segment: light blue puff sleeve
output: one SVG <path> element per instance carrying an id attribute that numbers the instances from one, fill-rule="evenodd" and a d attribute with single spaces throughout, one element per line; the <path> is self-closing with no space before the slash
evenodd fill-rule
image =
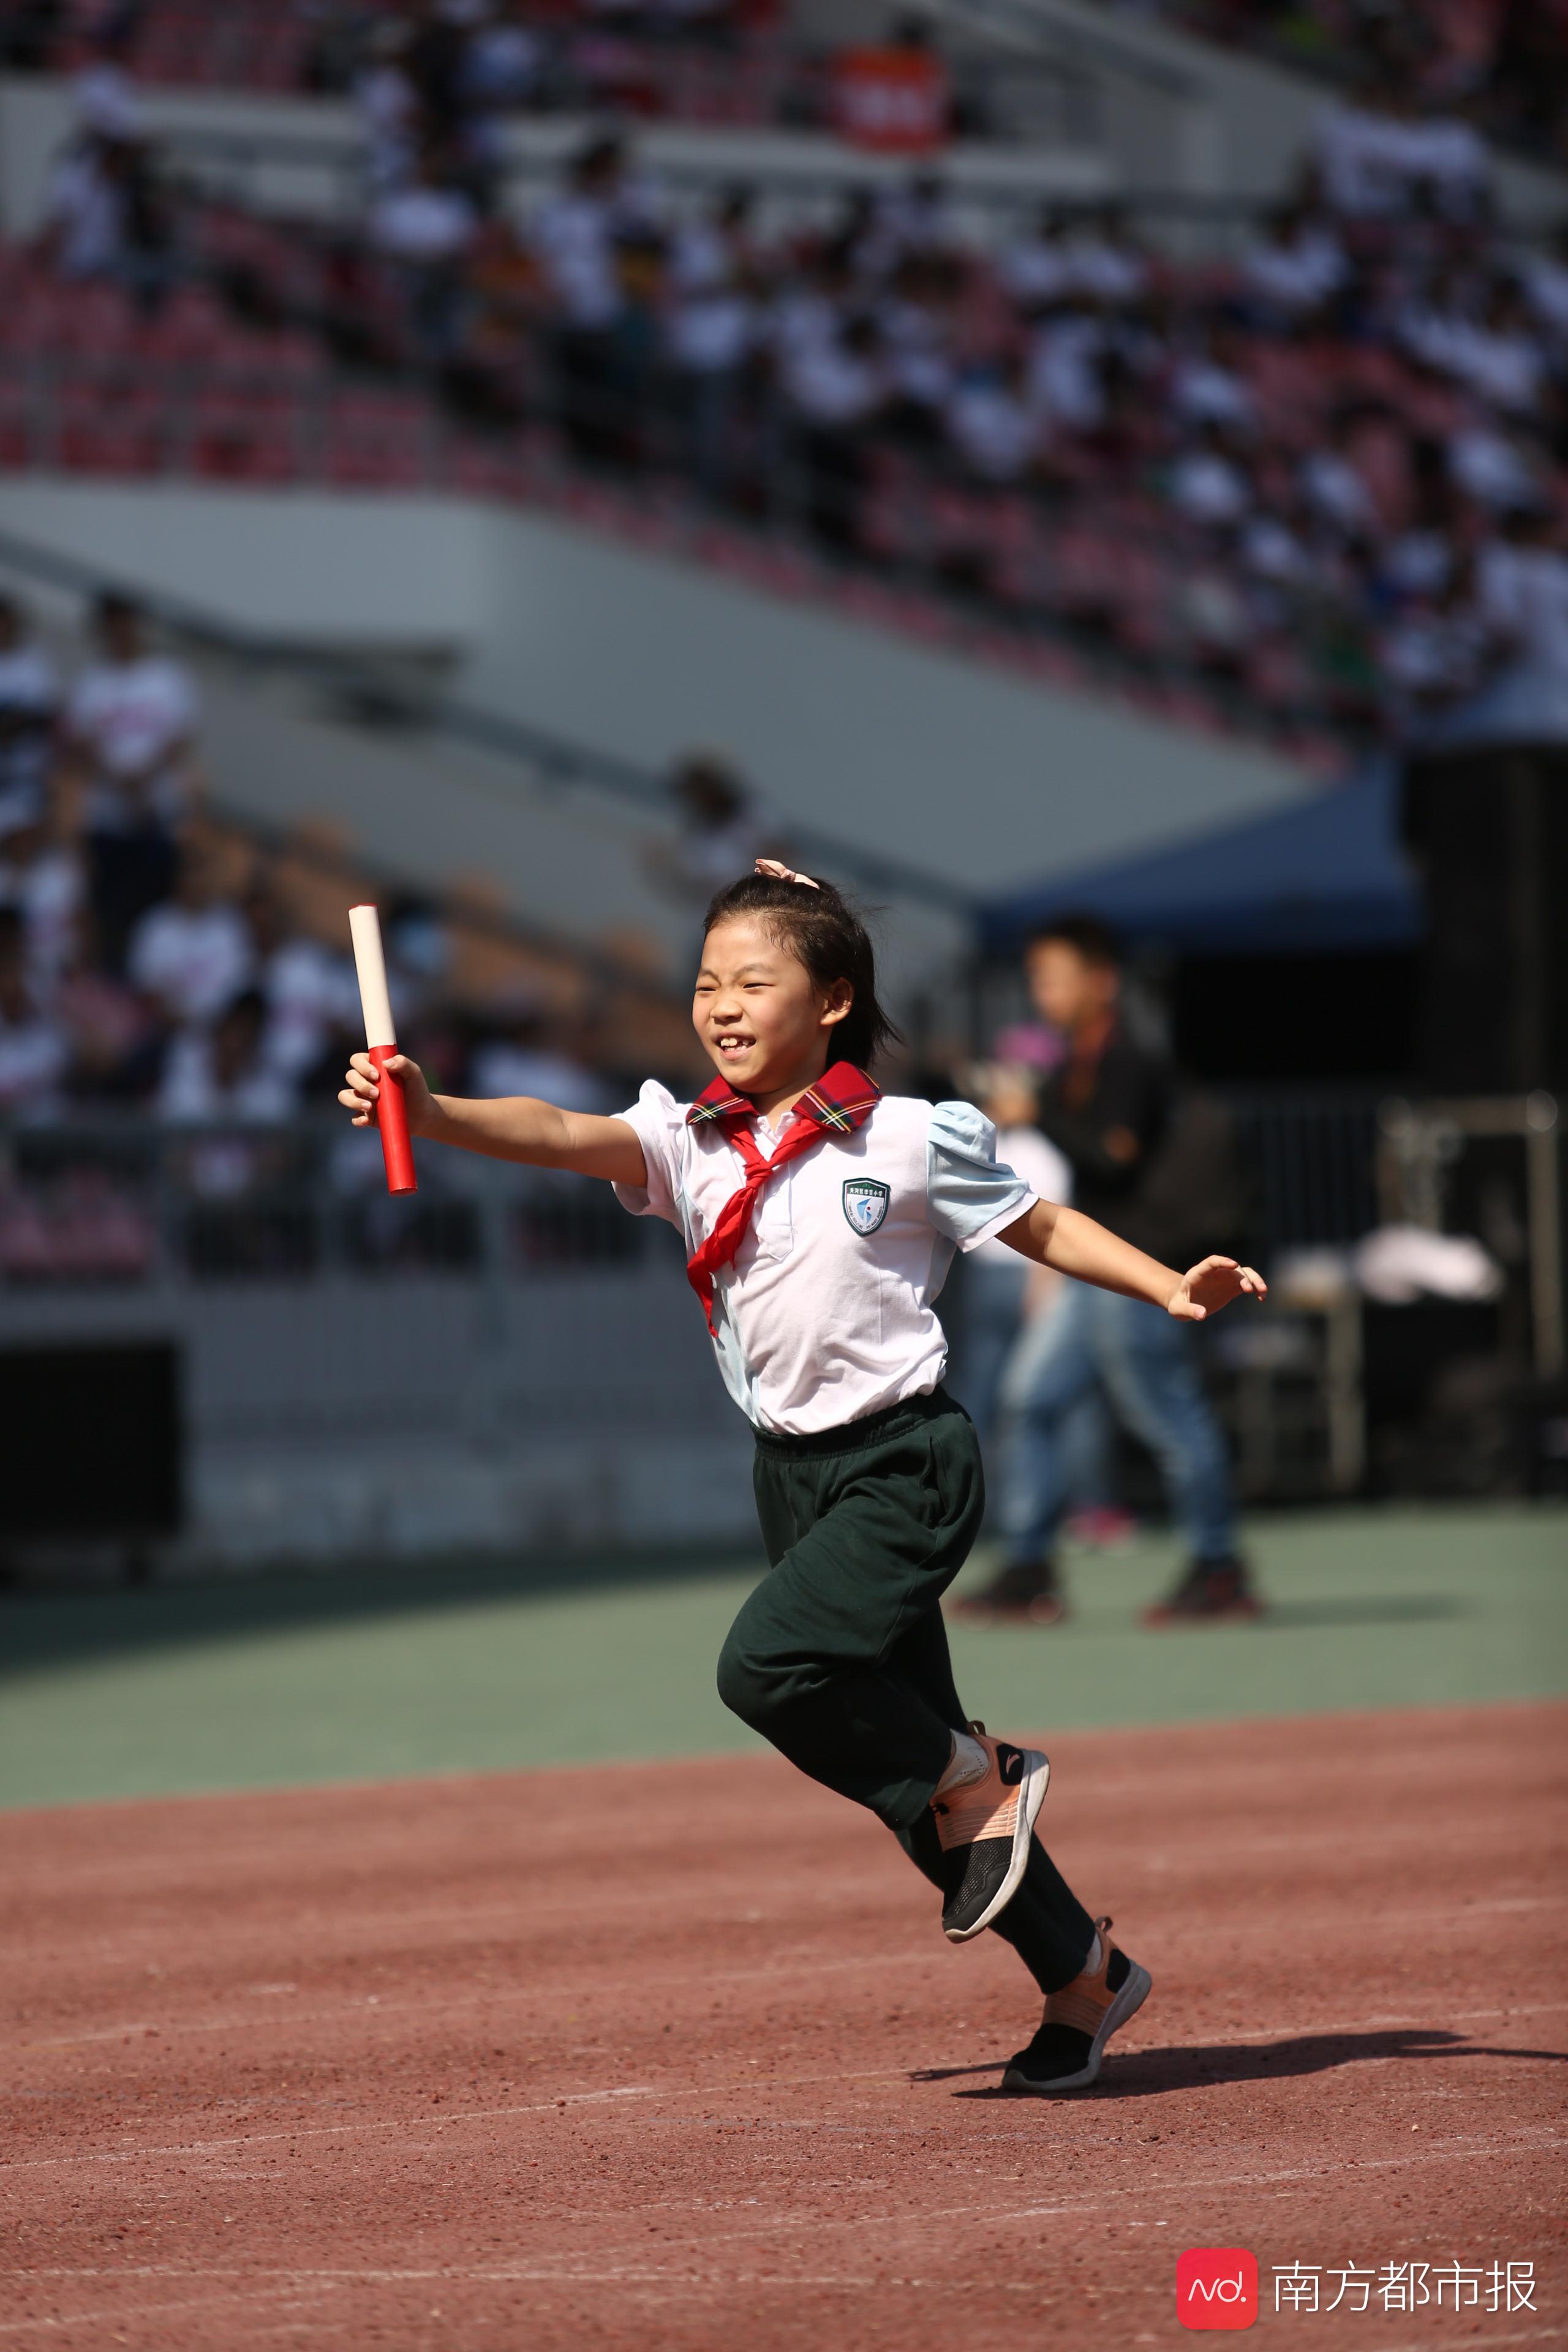
<path id="1" fill-rule="evenodd" d="M 931 1223 L 965 1253 L 995 1235 L 1021 1216 L 1037 1197 L 1030 1186 L 1010 1168 L 995 1161 L 996 1130 L 994 1123 L 970 1104 L 952 1100 L 933 1106 L 928 1140 L 928 1198 Z"/>

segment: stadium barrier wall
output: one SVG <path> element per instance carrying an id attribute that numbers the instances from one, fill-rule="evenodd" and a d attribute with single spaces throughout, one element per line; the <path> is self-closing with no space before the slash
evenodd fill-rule
<path id="1" fill-rule="evenodd" d="M 0 1194 L 0 1349 L 163 1340 L 179 1351 L 184 1423 L 186 1525 L 177 1540 L 152 1548 L 161 1570 L 479 1550 L 755 1542 L 748 1433 L 721 1391 L 673 1234 L 625 1214 L 602 1186 L 479 1160 L 422 1154 L 421 1192 L 407 1203 L 385 1197 L 374 1140 L 331 1129 L 180 1132 L 141 1125 L 13 1130 Z"/>

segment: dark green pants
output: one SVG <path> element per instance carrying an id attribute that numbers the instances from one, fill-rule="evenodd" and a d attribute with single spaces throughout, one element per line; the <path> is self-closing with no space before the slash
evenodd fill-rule
<path id="1" fill-rule="evenodd" d="M 736 1617 L 718 1663 L 719 1691 L 725 1704 L 809 1776 L 878 1813 L 934 1884 L 942 1880 L 930 1800 L 967 1718 L 954 1685 L 940 1600 L 966 1558 L 984 1517 L 984 1477 L 974 1430 L 964 1410 L 942 1391 L 808 1439 L 758 1433 L 753 1483 L 770 1570 Z M 1092 1936 L 1092 1921 L 1066 1887 L 1037 1841 L 1024 1885 L 997 1925 L 1048 1991 L 1078 1973 Z"/>

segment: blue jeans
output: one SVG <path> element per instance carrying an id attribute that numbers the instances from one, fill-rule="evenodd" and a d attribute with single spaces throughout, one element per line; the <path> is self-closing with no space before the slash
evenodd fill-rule
<path id="1" fill-rule="evenodd" d="M 1002 1521 L 1012 1559 L 1023 1563 L 1050 1557 L 1068 1499 L 1072 1467 L 1067 1434 L 1083 1397 L 1101 1386 L 1126 1424 L 1155 1454 L 1174 1511 L 1196 1559 L 1218 1561 L 1235 1551 L 1234 1502 L 1226 1446 L 1205 1393 L 1186 1328 L 1158 1307 L 1069 1281 L 1059 1304 L 1044 1321 L 1037 1345 L 1009 1369 L 1006 1388 L 1013 1409 L 1013 1433 L 1003 1479 Z"/>
<path id="2" fill-rule="evenodd" d="M 1023 1318 L 1030 1270 L 1025 1260 L 998 1265 L 979 1257 L 963 1266 L 957 1342 L 943 1385 L 965 1405 L 990 1462 L 994 1446 L 1005 1452 L 1008 1408 L 1018 1385 L 1014 1367 L 1039 1347 L 1043 1334 L 1065 1303 L 1071 1285 L 1026 1326 Z M 1113 1501 L 1110 1420 L 1099 1385 L 1089 1385 L 1066 1417 L 1060 1433 L 1063 1477 L 1069 1507 L 1076 1509 L 1108 1508 Z"/>

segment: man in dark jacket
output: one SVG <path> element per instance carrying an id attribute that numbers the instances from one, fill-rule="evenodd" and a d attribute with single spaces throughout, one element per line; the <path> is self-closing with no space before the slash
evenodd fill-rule
<path id="1" fill-rule="evenodd" d="M 1226 1447 L 1203 1388 L 1187 1327 L 1149 1304 L 1070 1283 L 1058 1309 L 1042 1323 L 1034 1356 L 1008 1383 L 1016 1400 L 1016 1422 L 1004 1472 L 1001 1515 L 1009 1559 L 989 1588 L 967 1603 L 966 1613 L 1053 1622 L 1064 1613 L 1054 1548 L 1066 1503 L 1060 1431 L 1069 1412 L 1096 1383 L 1156 1458 L 1192 1557 L 1173 1592 L 1145 1615 L 1149 1623 L 1255 1616 L 1260 1608 L 1236 1550 L 1234 1498 Z M 1067 1041 L 1067 1058 L 1041 1089 L 1038 1125 L 1073 1165 L 1076 1207 L 1134 1244 L 1174 1264 L 1188 1262 L 1193 1224 L 1227 1214 L 1230 1203 L 1184 1198 L 1192 1186 L 1172 1179 L 1183 1159 L 1174 1069 L 1129 1034 L 1121 1013 L 1121 954 L 1113 933 L 1087 915 L 1055 921 L 1031 942 L 1026 964 L 1033 1002 Z M 1195 1244 L 1204 1251 L 1225 1244 L 1212 1230 Z"/>

